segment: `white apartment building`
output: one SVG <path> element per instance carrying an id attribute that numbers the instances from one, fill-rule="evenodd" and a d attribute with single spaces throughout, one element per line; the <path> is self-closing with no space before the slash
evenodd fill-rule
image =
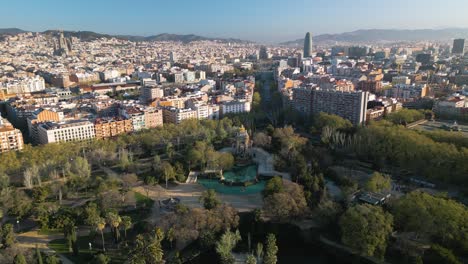
<path id="1" fill-rule="evenodd" d="M 245 100 L 232 100 L 234 101 L 225 102 L 221 104 L 221 111 L 222 115 L 233 113 L 235 114 L 238 113 L 250 112 L 251 108 L 251 103 Z"/>
<path id="2" fill-rule="evenodd" d="M 191 83 L 195 82 L 196 78 L 195 77 L 195 72 L 189 71 L 185 72 L 184 73 L 184 77 L 185 81 Z"/>
<path id="3" fill-rule="evenodd" d="M 94 124 L 89 121 L 73 121 L 75 122 L 63 123 L 57 123 L 47 122 L 42 124 L 38 127 L 39 141 L 40 144 L 45 144 L 59 142 L 79 141 L 92 139 L 95 138 L 95 131 Z"/>
<path id="4" fill-rule="evenodd" d="M 8 94 L 25 93 L 36 92 L 45 90 L 45 80 L 41 77 L 37 75 L 33 77 L 30 77 L 17 79 L 3 83 L 0 83 L 0 90 L 2 90 L 6 93 Z"/>
<path id="5" fill-rule="evenodd" d="M 184 120 L 193 119 L 197 119 L 198 115 L 197 111 L 196 110 L 188 109 L 180 109 L 172 107 L 171 108 L 167 107 L 163 109 L 163 115 L 164 123 L 168 123 L 179 124 Z"/>

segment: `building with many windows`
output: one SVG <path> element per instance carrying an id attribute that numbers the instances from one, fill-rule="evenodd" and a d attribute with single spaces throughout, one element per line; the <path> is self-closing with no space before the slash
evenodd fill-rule
<path id="1" fill-rule="evenodd" d="M 292 105 L 294 109 L 306 115 L 317 114 L 321 112 L 337 115 L 349 120 L 355 125 L 361 124 L 366 121 L 367 102 L 369 101 L 369 92 L 345 92 L 333 90 L 322 90 L 316 86 L 311 88 L 297 88 L 293 89 Z"/>
<path id="2" fill-rule="evenodd" d="M 46 122 L 39 125 L 38 129 L 39 143 L 42 144 L 61 142 L 79 141 L 92 139 L 95 138 L 95 132 L 93 123 L 89 121 L 83 121 L 75 121 L 64 123 Z"/>
<path id="3" fill-rule="evenodd" d="M 231 113 L 235 114 L 240 113 L 250 112 L 251 108 L 251 104 L 249 101 L 245 100 L 232 100 L 234 101 L 223 102 L 220 107 L 222 116 L 223 115 L 229 114 Z"/>
<path id="4" fill-rule="evenodd" d="M 23 139 L 23 137 L 20 130 L 19 129 L 15 129 L 9 122 L 5 121 L 0 117 L 0 153 L 2 153 L 14 150 L 22 150 L 24 146 Z"/>
<path id="5" fill-rule="evenodd" d="M 129 133 L 133 131 L 133 124 L 131 119 L 125 119 L 116 117 L 118 118 L 100 118 L 95 120 L 95 130 L 96 138 L 99 139 L 115 137 L 115 136 L 126 133 Z"/>
<path id="6" fill-rule="evenodd" d="M 452 53 L 455 54 L 462 54 L 463 56 L 465 49 L 465 39 L 455 39 L 453 43 Z"/>
<path id="7" fill-rule="evenodd" d="M 150 128 L 160 127 L 163 126 L 163 110 L 161 109 L 151 107 L 143 110 L 144 114 L 145 122 L 145 128 L 149 129 Z"/>
<path id="8" fill-rule="evenodd" d="M 146 86 L 141 88 L 141 98 L 144 103 L 148 103 L 158 98 L 163 98 L 164 96 L 164 91 L 161 87 L 153 86 Z"/>
<path id="9" fill-rule="evenodd" d="M 182 109 L 171 107 L 167 107 L 163 109 L 163 115 L 164 123 L 168 123 L 177 124 L 181 123 L 183 120 L 194 119 L 198 119 L 198 114 L 196 110 L 188 109 Z"/>

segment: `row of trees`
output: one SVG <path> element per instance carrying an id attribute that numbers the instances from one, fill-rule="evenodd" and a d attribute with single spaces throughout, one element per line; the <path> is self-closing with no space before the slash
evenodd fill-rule
<path id="1" fill-rule="evenodd" d="M 356 205 L 349 208 L 340 218 L 339 224 L 342 236 L 342 242 L 360 254 L 367 256 L 374 256 L 380 258 L 384 257 L 390 236 L 394 230 L 403 233 L 412 232 L 416 234 L 412 239 L 434 244 L 423 258 L 425 263 L 433 263 L 434 259 L 442 259 L 440 263 L 460 263 L 454 255 L 464 255 L 468 250 L 468 228 L 466 219 L 468 219 L 468 210 L 464 205 L 443 197 L 435 197 L 425 193 L 416 191 L 408 194 L 390 204 L 390 210 L 386 211 L 377 206 L 365 205 Z M 416 250 L 400 244 L 407 255 L 412 256 L 416 255 L 416 259 L 421 258 Z"/>
<path id="2" fill-rule="evenodd" d="M 377 168 L 383 168 L 387 165 L 391 165 L 407 169 L 427 178 L 457 184 L 467 184 L 468 166 L 468 148 L 458 147 L 452 144 L 437 142 L 430 138 L 416 131 L 406 129 L 405 127 L 391 125 L 385 122 L 380 122 L 361 129 L 352 137 L 356 138 L 352 142 L 350 150 L 358 155 L 361 159 L 371 161 Z"/>

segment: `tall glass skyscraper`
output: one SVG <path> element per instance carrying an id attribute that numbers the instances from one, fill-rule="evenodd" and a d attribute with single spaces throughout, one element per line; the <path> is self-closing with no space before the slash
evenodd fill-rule
<path id="1" fill-rule="evenodd" d="M 308 57 L 312 57 L 312 36 L 310 32 L 307 32 L 305 37 L 304 44 L 304 54 L 303 56 L 304 58 Z"/>

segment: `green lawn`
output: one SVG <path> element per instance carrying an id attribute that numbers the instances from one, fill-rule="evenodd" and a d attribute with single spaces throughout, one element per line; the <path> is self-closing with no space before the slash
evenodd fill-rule
<path id="1" fill-rule="evenodd" d="M 153 206 L 154 202 L 155 201 L 149 198 L 144 195 L 137 192 L 135 192 L 135 197 L 137 204 L 138 207 L 143 206 L 148 207 L 146 208 L 151 208 Z"/>
<path id="2" fill-rule="evenodd" d="M 49 243 L 49 247 L 54 250 L 59 254 L 63 255 L 73 262 L 77 264 L 85 263 L 91 263 L 95 255 L 102 252 L 100 246 L 96 245 L 99 248 L 94 248 L 94 242 L 93 245 L 93 249 L 89 251 L 89 244 L 90 240 L 88 236 L 84 236 L 82 237 L 78 237 L 77 241 L 79 248 L 79 252 L 78 256 L 74 256 L 74 255 L 71 251 L 70 253 L 67 245 L 67 241 L 64 239 L 60 239 L 54 240 Z M 106 255 L 110 257 L 112 264 L 119 264 L 124 263 L 127 257 L 128 252 L 124 249 L 106 249 Z M 106 244 L 109 243 L 110 245 L 112 239 L 110 234 L 105 234 L 106 240 Z"/>

